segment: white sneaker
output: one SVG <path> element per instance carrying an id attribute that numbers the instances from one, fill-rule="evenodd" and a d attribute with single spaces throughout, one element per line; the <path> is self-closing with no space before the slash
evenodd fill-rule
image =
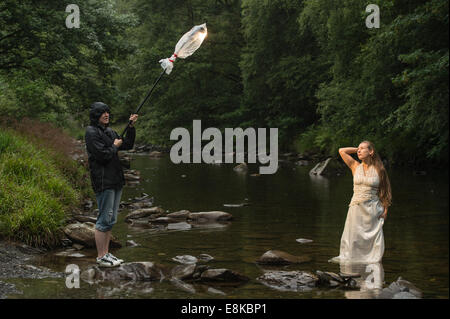
<path id="1" fill-rule="evenodd" d="M 110 258 L 115 261 L 119 262 L 119 264 L 123 263 L 125 261 L 122 259 L 120 259 L 116 257 L 110 253 L 108 253 L 105 255 L 109 258 Z"/>
<path id="2" fill-rule="evenodd" d="M 120 265 L 120 262 L 117 261 L 109 257 L 107 253 L 103 257 L 99 258 L 98 259 L 98 256 L 96 260 L 100 267 L 115 267 Z"/>

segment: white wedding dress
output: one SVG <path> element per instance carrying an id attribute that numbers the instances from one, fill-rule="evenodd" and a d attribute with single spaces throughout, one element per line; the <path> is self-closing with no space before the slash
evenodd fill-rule
<path id="1" fill-rule="evenodd" d="M 378 217 L 384 212 L 384 208 L 378 197 L 379 178 L 376 170 L 374 166 L 370 166 L 367 172 L 365 172 L 361 163 L 356 169 L 353 177 L 354 193 L 350 203 L 343 233 L 341 239 L 339 256 L 335 257 L 330 260 L 332 262 L 344 263 L 348 262 L 353 263 L 375 263 L 380 262 L 383 256 L 385 248 L 383 230 L 384 219 Z"/>

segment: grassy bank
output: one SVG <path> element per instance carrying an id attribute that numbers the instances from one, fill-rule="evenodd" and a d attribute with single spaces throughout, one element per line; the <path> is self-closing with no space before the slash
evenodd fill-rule
<path id="1" fill-rule="evenodd" d="M 73 148 L 73 140 L 61 131 L 47 124 L 29 121 L 23 124 L 8 127 L 0 126 L 0 237 L 18 240 L 30 245 L 51 247 L 57 245 L 62 234 L 62 228 L 71 212 L 79 207 L 83 198 L 91 196 L 90 184 L 87 169 L 70 158 L 68 151 Z"/>

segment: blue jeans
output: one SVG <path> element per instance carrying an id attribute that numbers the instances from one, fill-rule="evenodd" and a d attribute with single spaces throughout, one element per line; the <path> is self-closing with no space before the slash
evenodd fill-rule
<path id="1" fill-rule="evenodd" d="M 97 218 L 96 224 L 95 228 L 102 232 L 106 232 L 111 230 L 113 225 L 116 223 L 119 206 L 122 192 L 122 188 L 118 189 L 107 189 L 99 193 L 96 193 L 96 197 L 99 211 Z"/>

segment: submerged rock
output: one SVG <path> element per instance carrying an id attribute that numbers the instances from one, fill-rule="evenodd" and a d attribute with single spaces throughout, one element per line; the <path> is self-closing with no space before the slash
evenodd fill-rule
<path id="1" fill-rule="evenodd" d="M 309 291 L 313 288 L 317 286 L 319 279 L 317 276 L 311 273 L 303 271 L 267 271 L 261 276 L 257 278 L 258 281 L 271 288 L 282 291 L 291 291 L 298 292 Z"/>
<path id="2" fill-rule="evenodd" d="M 278 265 L 297 264 L 311 261 L 311 258 L 307 256 L 295 256 L 282 251 L 276 250 L 269 250 L 260 257 L 257 261 L 258 264 L 274 265 Z"/>
<path id="3" fill-rule="evenodd" d="M 181 280 L 193 278 L 192 277 L 196 269 L 196 265 L 193 263 L 194 264 L 183 265 L 179 265 L 175 267 L 171 270 L 171 276 L 174 278 L 180 279 Z"/>
<path id="4" fill-rule="evenodd" d="M 422 299 L 422 292 L 410 282 L 399 277 L 395 282 L 391 283 L 388 287 L 383 289 L 377 297 L 379 299 Z"/>
<path id="5" fill-rule="evenodd" d="M 181 222 L 177 223 L 170 223 L 167 225 L 167 229 L 170 230 L 188 230 L 192 228 L 192 226 L 188 223 L 184 222 Z"/>
<path id="6" fill-rule="evenodd" d="M 199 222 L 221 221 L 227 221 L 232 219 L 232 215 L 228 213 L 220 211 L 212 211 L 210 212 L 201 212 L 191 213 L 188 215 L 188 219 L 191 220 Z"/>
<path id="7" fill-rule="evenodd" d="M 191 293 L 196 293 L 194 286 L 176 278 L 171 278 L 169 281 L 176 287 L 184 291 Z"/>
<path id="8" fill-rule="evenodd" d="M 201 281 L 221 283 L 226 283 L 230 284 L 237 283 L 243 283 L 249 281 L 249 278 L 237 272 L 222 268 L 220 269 L 208 269 L 203 272 L 200 277 Z"/>
<path id="9" fill-rule="evenodd" d="M 324 272 L 317 270 L 316 273 L 319 279 L 318 284 L 319 286 L 324 287 L 332 287 L 330 288 L 338 287 L 346 289 L 360 289 L 360 288 L 357 283 L 353 278 L 353 276 L 344 277 L 335 273 L 331 272 Z"/>
<path id="10" fill-rule="evenodd" d="M 151 152 L 150 152 L 148 156 L 152 158 L 159 158 L 163 156 L 164 154 L 161 152 L 157 151 L 153 151 Z"/>

